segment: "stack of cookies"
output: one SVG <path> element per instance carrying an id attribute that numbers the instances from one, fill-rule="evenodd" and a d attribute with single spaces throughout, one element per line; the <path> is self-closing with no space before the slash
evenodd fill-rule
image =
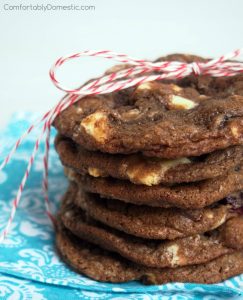
<path id="1" fill-rule="evenodd" d="M 193 76 L 177 81 L 159 81 L 146 83 L 121 91 L 99 96 L 87 96 L 61 113 L 55 120 L 54 125 L 58 131 L 55 145 L 70 183 L 62 202 L 58 217 L 58 225 L 56 237 L 57 247 L 64 260 L 77 271 L 99 281 L 122 282 L 133 280 L 140 280 L 148 284 L 160 284 L 168 282 L 185 282 L 216 283 L 243 272 L 243 220 L 242 216 L 243 164 L 243 75 L 227 78 L 214 78 L 203 76 Z M 199 57 L 187 55 L 170 55 L 159 60 L 174 60 L 188 62 L 205 60 Z M 106 73 L 116 72 L 125 66 L 116 66 Z"/>

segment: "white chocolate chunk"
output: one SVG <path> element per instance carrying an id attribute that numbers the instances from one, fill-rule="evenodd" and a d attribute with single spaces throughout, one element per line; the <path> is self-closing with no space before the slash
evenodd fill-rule
<path id="1" fill-rule="evenodd" d="M 238 127 L 234 126 L 232 126 L 231 129 L 231 131 L 234 137 L 238 138 L 240 134 L 239 133 Z"/>
<path id="2" fill-rule="evenodd" d="M 105 113 L 101 112 L 96 112 L 92 114 L 83 119 L 80 125 L 85 129 L 86 133 L 93 137 L 93 138 L 99 142 L 103 142 L 106 140 L 107 136 L 107 116 Z"/>
<path id="3" fill-rule="evenodd" d="M 200 100 L 206 100 L 210 98 L 210 97 L 205 95 L 201 95 L 199 96 Z"/>
<path id="4" fill-rule="evenodd" d="M 177 95 L 173 95 L 171 98 L 170 103 L 172 108 L 177 109 L 184 109 L 188 110 L 193 108 L 197 106 L 198 105 L 197 103 L 193 101 Z"/>
<path id="5" fill-rule="evenodd" d="M 147 161 L 147 162 L 142 161 L 132 165 L 133 166 L 128 166 L 127 171 L 127 175 L 131 181 L 149 186 L 155 185 L 159 184 L 161 179 L 165 173 L 165 172 L 171 168 L 175 167 L 180 164 L 187 164 L 192 162 L 187 158 L 178 158 L 180 159 L 170 160 L 163 160 L 159 161 L 156 163 Z"/>
<path id="6" fill-rule="evenodd" d="M 161 168 L 162 166 L 162 170 L 166 171 L 171 168 L 176 167 L 178 165 L 182 164 L 186 164 L 191 163 L 191 160 L 185 157 L 181 157 L 183 158 L 180 158 L 172 160 L 165 160 L 161 162 L 160 163 Z"/>
<path id="7" fill-rule="evenodd" d="M 150 173 L 152 174 L 148 174 L 145 176 L 141 176 L 138 181 L 142 184 L 149 186 L 156 185 L 159 183 L 160 177 L 159 175 L 155 173 Z M 132 174 L 128 174 L 129 178 L 132 179 L 133 179 L 131 175 Z"/>
<path id="8" fill-rule="evenodd" d="M 214 228 L 217 228 L 224 223 L 225 223 L 226 219 L 226 214 L 224 214 L 222 218 L 216 223 L 214 224 Z"/>
<path id="9" fill-rule="evenodd" d="M 78 107 L 76 111 L 78 114 L 82 114 L 83 113 L 83 109 L 80 107 Z"/>
<path id="10" fill-rule="evenodd" d="M 180 261 L 180 257 L 178 256 L 179 246 L 175 244 L 170 245 L 172 246 L 167 247 L 167 249 L 166 250 L 170 258 L 171 266 L 173 266 L 178 265 Z"/>
<path id="11" fill-rule="evenodd" d="M 182 90 L 182 88 L 174 84 L 172 84 L 172 87 L 173 91 L 178 92 Z"/>
<path id="12" fill-rule="evenodd" d="M 150 82 L 146 82 L 141 84 L 136 88 L 139 90 L 150 90 L 151 88 L 151 83 Z"/>
<path id="13" fill-rule="evenodd" d="M 125 120 L 131 120 L 137 118 L 139 116 L 140 112 L 138 109 L 132 109 L 128 111 L 122 113 L 122 118 Z"/>
<path id="14" fill-rule="evenodd" d="M 104 172 L 101 170 L 97 168 L 89 167 L 88 170 L 89 175 L 90 175 L 94 177 L 102 177 L 104 176 Z"/>
<path id="15" fill-rule="evenodd" d="M 214 216 L 213 212 L 208 212 L 207 211 L 206 216 L 208 219 L 213 219 L 214 217 Z"/>

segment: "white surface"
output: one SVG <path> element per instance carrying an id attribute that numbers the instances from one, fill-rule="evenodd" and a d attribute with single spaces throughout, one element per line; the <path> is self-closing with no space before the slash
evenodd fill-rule
<path id="1" fill-rule="evenodd" d="M 20 4 L 21 0 L 1 0 L 0 7 L 0 77 L 1 81 L 0 97 L 1 107 L 0 128 L 4 125 L 12 113 L 17 110 L 26 110 L 44 112 L 53 105 L 60 97 L 61 93 L 51 83 L 48 76 L 48 72 L 52 63 L 60 56 L 87 49 L 108 49 L 119 52 L 124 52 L 132 56 L 151 59 L 170 52 L 189 52 L 201 55 L 212 56 L 223 54 L 243 46 L 243 0 L 203 0 L 199 1 L 191 0 L 169 0 L 165 1 L 157 0 L 124 0 L 120 1 L 110 0 L 44 0 L 32 1 L 23 0 L 22 3 L 43 4 L 49 3 L 63 5 L 73 4 L 96 5 L 95 11 L 86 12 L 74 11 L 51 11 L 47 12 L 23 11 L 3 11 L 3 3 Z M 74 87 L 90 77 L 101 74 L 111 63 L 104 60 L 86 59 L 69 65 L 62 70 L 61 78 Z"/>

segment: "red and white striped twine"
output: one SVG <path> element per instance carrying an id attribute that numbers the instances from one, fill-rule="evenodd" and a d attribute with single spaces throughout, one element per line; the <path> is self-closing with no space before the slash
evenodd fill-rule
<path id="1" fill-rule="evenodd" d="M 57 104 L 54 108 L 50 110 L 40 119 L 29 127 L 27 131 L 19 138 L 7 156 L 0 165 L 0 171 L 6 166 L 23 141 L 37 126 L 41 125 L 41 131 L 34 145 L 32 154 L 30 156 L 28 164 L 17 193 L 13 201 L 9 218 L 5 227 L 0 236 L 0 242 L 3 242 L 9 231 L 22 195 L 30 171 L 35 159 L 40 143 L 45 134 L 45 150 L 43 162 L 44 166 L 43 171 L 43 186 L 46 209 L 47 214 L 53 222 L 54 218 L 51 212 L 48 195 L 48 165 L 50 129 L 53 121 L 61 112 L 86 95 L 93 95 L 109 93 L 131 87 L 142 83 L 156 80 L 171 79 L 177 79 L 185 77 L 191 74 L 200 75 L 207 75 L 215 77 L 226 76 L 233 76 L 243 72 L 243 62 L 228 61 L 243 55 L 243 48 L 234 51 L 228 54 L 204 63 L 199 62 L 187 63 L 172 61 L 166 61 L 153 63 L 149 61 L 139 59 L 135 59 L 126 55 L 113 52 L 108 50 L 98 51 L 90 50 L 59 58 L 51 68 L 49 74 L 51 79 L 55 86 L 66 93 L 66 94 Z M 127 63 L 131 65 L 129 68 L 100 77 L 79 88 L 73 89 L 64 87 L 56 78 L 56 70 L 69 60 L 87 56 L 92 57 L 100 57 L 110 59 L 123 63 Z M 152 75 L 151 72 L 157 72 Z"/>

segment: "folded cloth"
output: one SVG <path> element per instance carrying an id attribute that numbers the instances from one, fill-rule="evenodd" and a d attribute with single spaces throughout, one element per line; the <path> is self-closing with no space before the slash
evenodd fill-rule
<path id="1" fill-rule="evenodd" d="M 176 299 L 214 299 L 231 298 L 242 299 L 243 295 L 243 275 L 238 276 L 219 284 L 210 285 L 173 283 L 164 285 L 145 286 L 137 282 L 132 282 L 121 284 L 113 284 L 97 282 L 74 272 L 63 263 L 56 252 L 54 241 L 54 230 L 51 223 L 46 215 L 41 185 L 43 168 L 43 160 L 44 142 L 40 148 L 26 188 L 24 192 L 8 237 L 0 247 L 0 299 L 29 299 L 28 297 L 38 300 L 49 299 L 154 299 Z M 36 137 L 36 132 L 27 139 L 15 154 L 14 158 L 0 174 L 0 231 L 4 228 L 7 222 L 13 198 L 16 194 L 19 183 L 23 174 Z M 67 186 L 62 167 L 52 145 L 50 152 L 49 172 L 50 200 L 54 213 Z M 9 148 L 23 131 L 36 117 L 27 113 L 15 114 L 9 125 L 0 132 L 0 144 L 2 145 L 0 155 L 2 160 L 7 153 Z M 52 132 L 52 142 L 54 133 Z"/>

